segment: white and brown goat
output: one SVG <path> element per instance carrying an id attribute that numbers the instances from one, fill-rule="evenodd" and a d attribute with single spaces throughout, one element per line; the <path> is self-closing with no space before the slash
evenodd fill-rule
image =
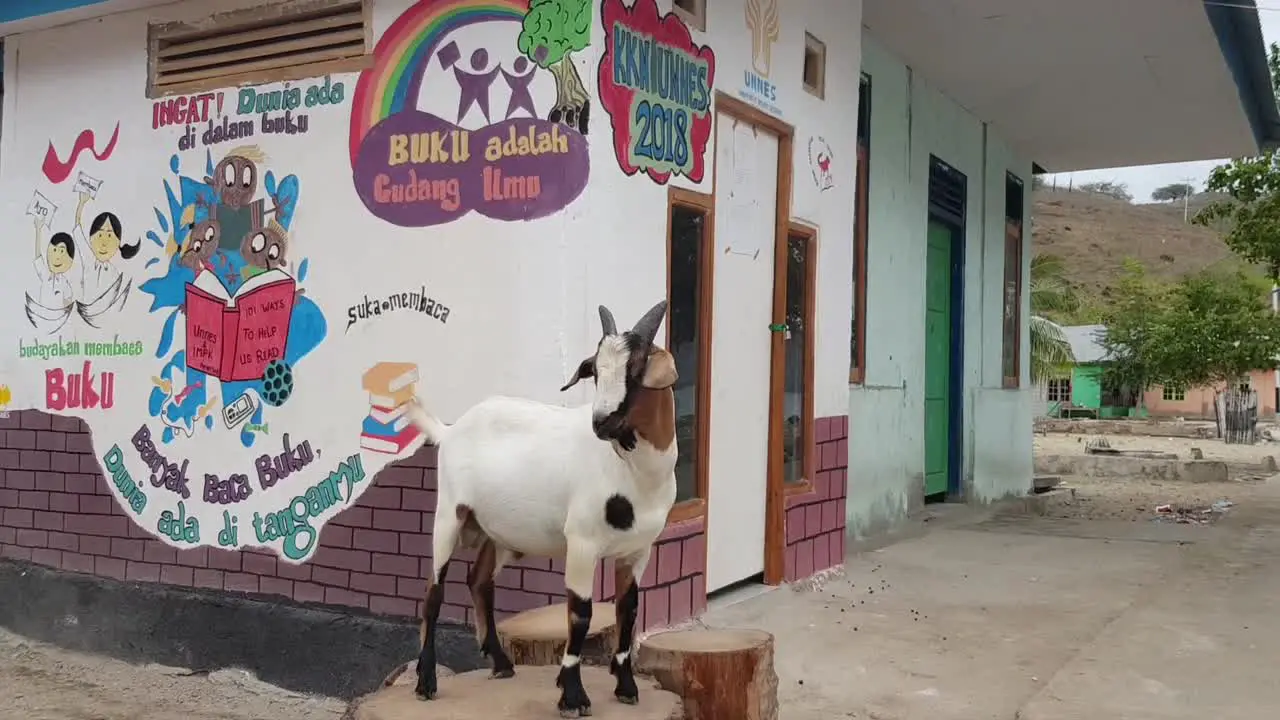
<path id="1" fill-rule="evenodd" d="M 672 387 L 677 376 L 672 354 L 652 344 L 668 306 L 664 300 L 648 311 L 631 330 L 619 333 L 610 310 L 599 307 L 602 336 L 593 355 L 582 361 L 562 392 L 584 379 L 595 379 L 594 403 L 569 409 L 519 398 L 491 397 L 472 407 L 448 427 L 415 402 L 409 415 L 438 449 L 438 500 L 433 532 L 433 571 L 427 582 L 416 692 L 424 700 L 436 695 L 435 633 L 449 560 L 457 545 L 480 547 L 469 577 L 481 650 L 492 659 L 494 677 L 511 677 L 515 670 L 496 637 L 493 602 L 495 574 L 506 564 L 525 555 L 565 558 L 569 637 L 557 683 L 562 692 L 558 704 L 563 717 L 590 715 L 590 701 L 581 683 L 580 656 L 591 618 L 595 566 L 601 558 L 613 558 L 616 571 L 616 609 L 621 638 L 610 668 L 616 679 L 615 697 L 627 704 L 639 700 L 630 659 L 639 597 L 637 582 L 649 561 L 652 545 L 663 529 L 676 495 L 674 471 L 677 455 Z"/>

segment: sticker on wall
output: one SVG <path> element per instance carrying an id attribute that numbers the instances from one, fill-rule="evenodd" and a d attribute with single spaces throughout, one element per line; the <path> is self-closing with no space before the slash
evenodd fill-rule
<path id="1" fill-rule="evenodd" d="M 350 155 L 356 192 L 373 216 L 402 227 L 426 227 L 451 222 L 473 211 L 491 219 L 507 221 L 532 220 L 558 212 L 579 196 L 587 184 L 590 163 L 586 138 L 591 102 L 574 61 L 590 42 L 591 0 L 419 0 L 394 21 L 375 46 L 373 66 L 362 72 L 353 94 L 350 131 Z"/>
<path id="2" fill-rule="evenodd" d="M 743 85 L 739 90 L 739 97 L 772 115 L 783 116 L 778 104 L 778 86 L 771 78 L 773 48 L 779 36 L 780 26 L 778 0 L 745 0 L 744 5 L 745 24 L 751 39 L 752 68 L 744 71 Z"/>
<path id="3" fill-rule="evenodd" d="M 808 149 L 809 162 L 813 181 L 820 191 L 826 191 L 834 186 L 834 180 L 832 172 L 832 164 L 833 156 L 829 145 L 822 136 L 813 136 L 809 138 Z"/>
<path id="4" fill-rule="evenodd" d="M 715 55 L 709 47 L 694 45 L 689 29 L 673 12 L 659 16 L 655 0 L 637 0 L 629 9 L 622 0 L 602 0 L 601 10 L 606 46 L 597 72 L 600 101 L 611 121 L 615 155 L 622 171 L 629 176 L 643 171 L 658 184 L 666 184 L 672 175 L 682 175 L 701 183 L 705 173 L 705 154 L 712 123 L 710 109 L 715 73 Z"/>

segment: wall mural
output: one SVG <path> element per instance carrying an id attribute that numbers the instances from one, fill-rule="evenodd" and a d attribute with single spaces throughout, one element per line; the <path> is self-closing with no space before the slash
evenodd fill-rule
<path id="1" fill-rule="evenodd" d="M 822 192 L 831 189 L 834 185 L 834 178 L 832 166 L 833 156 L 830 146 L 822 136 L 810 136 L 808 143 L 808 155 L 811 174 L 816 187 Z"/>
<path id="2" fill-rule="evenodd" d="M 492 219 L 508 221 L 540 219 L 562 209 L 579 196 L 587 184 L 589 169 L 587 137 L 591 101 L 575 64 L 575 56 L 586 48 L 590 39 L 592 7 L 590 0 L 421 0 L 393 21 L 376 45 L 373 66 L 362 73 L 353 94 L 350 133 L 350 157 L 356 191 L 369 212 L 387 222 L 404 227 L 422 227 L 451 222 L 473 211 Z"/>
<path id="3" fill-rule="evenodd" d="M 658 184 L 666 184 L 673 174 L 685 176 L 700 183 L 705 175 L 705 153 L 712 126 L 711 95 L 715 74 L 715 55 L 710 48 L 694 44 L 688 27 L 672 12 L 659 16 L 655 0 L 637 0 L 629 9 L 622 0 L 602 0 L 601 17 L 607 43 L 597 72 L 601 104 L 611 118 L 615 154 L 621 170 L 629 176 L 643 171 Z"/>

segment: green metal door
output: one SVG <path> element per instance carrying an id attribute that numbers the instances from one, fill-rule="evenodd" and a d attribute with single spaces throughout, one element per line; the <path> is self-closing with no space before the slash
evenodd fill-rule
<path id="1" fill-rule="evenodd" d="M 925 496 L 945 493 L 948 487 L 951 365 L 951 269 L 952 228 L 931 218 L 928 225 L 926 269 L 925 402 L 924 412 L 925 472 Z"/>

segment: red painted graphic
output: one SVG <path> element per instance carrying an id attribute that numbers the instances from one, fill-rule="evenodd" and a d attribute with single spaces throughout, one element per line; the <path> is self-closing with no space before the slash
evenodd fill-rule
<path id="1" fill-rule="evenodd" d="M 602 105 L 610 117 L 616 158 L 622 171 L 629 176 L 644 171 L 655 183 L 666 184 L 672 175 L 683 175 L 695 182 L 701 182 L 705 172 L 705 154 L 712 127 L 711 94 L 715 77 L 715 54 L 709 47 L 696 45 L 687 26 L 673 13 L 659 15 L 655 0 L 638 0 L 629 9 L 622 0 L 602 0 L 601 13 L 606 44 L 598 70 L 598 90 Z"/>
<path id="2" fill-rule="evenodd" d="M 68 409 L 111 409 L 114 404 L 114 373 L 109 371 L 95 374 L 92 370 L 90 361 L 84 361 L 81 371 L 65 371 L 60 368 L 46 369 L 46 408 L 55 411 L 62 411 Z"/>
<path id="3" fill-rule="evenodd" d="M 105 161 L 111 156 L 117 143 L 119 130 L 118 122 L 105 148 L 99 152 L 95 147 L 96 139 L 92 129 L 86 129 L 80 132 L 75 141 L 68 157 L 64 163 L 59 157 L 51 141 L 48 146 L 42 168 L 43 173 L 52 183 L 57 184 L 62 182 L 68 178 L 74 170 L 79 157 L 83 152 L 88 151 L 99 161 Z"/>
<path id="4" fill-rule="evenodd" d="M 290 321 L 296 298 L 296 281 L 277 267 L 250 277 L 231 295 L 214 272 L 201 272 L 194 282 L 186 286 L 186 365 L 225 381 L 261 380 L 270 361 L 284 359 Z"/>

